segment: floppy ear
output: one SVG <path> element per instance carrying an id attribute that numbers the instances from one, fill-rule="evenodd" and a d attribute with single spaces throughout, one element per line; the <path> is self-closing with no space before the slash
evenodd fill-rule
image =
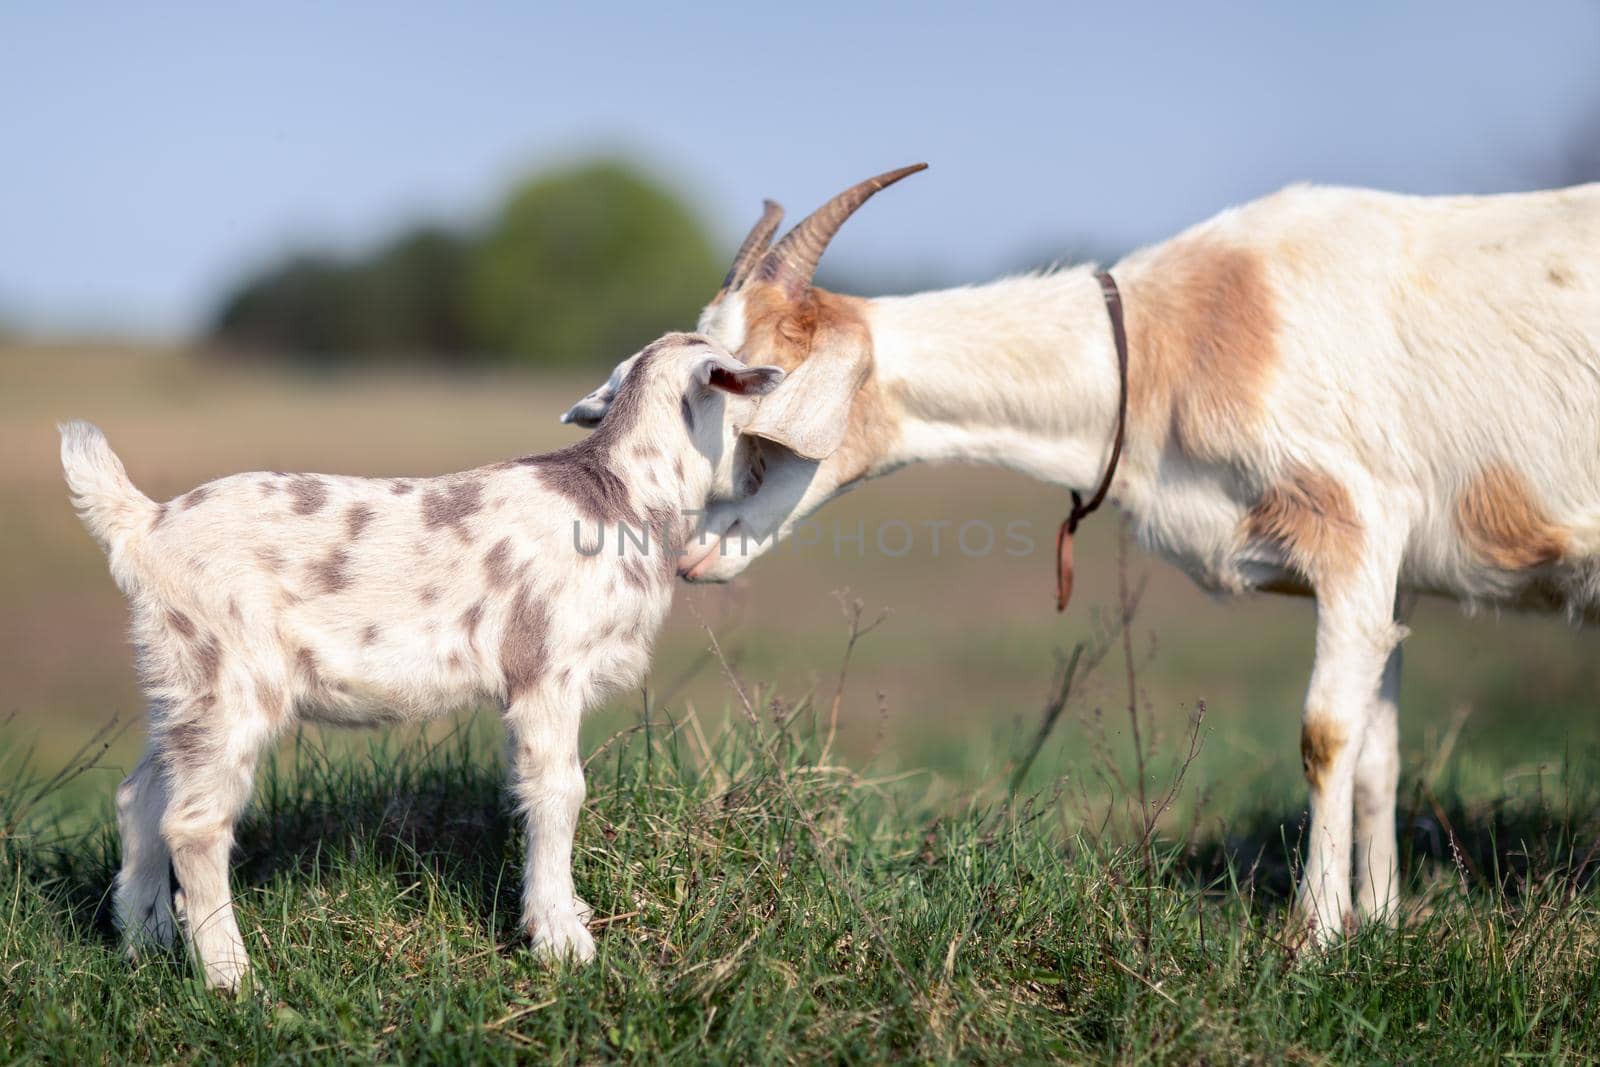
<path id="1" fill-rule="evenodd" d="M 785 371 L 775 366 L 750 366 L 730 357 L 712 354 L 697 366 L 697 379 L 702 386 L 707 386 L 740 396 L 764 396 L 774 390 L 785 379 Z"/>
<path id="2" fill-rule="evenodd" d="M 807 459 L 820 461 L 831 455 L 839 448 L 847 431 L 851 405 L 869 370 L 869 359 L 863 354 L 833 354 L 822 352 L 814 355 L 789 374 L 781 387 L 763 400 L 752 423 L 744 429 L 744 433 L 773 441 Z"/>

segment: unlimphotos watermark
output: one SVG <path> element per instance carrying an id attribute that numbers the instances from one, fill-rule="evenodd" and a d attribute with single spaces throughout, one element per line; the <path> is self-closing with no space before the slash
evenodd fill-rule
<path id="1" fill-rule="evenodd" d="M 779 547 L 795 553 L 822 552 L 836 559 L 879 557 L 901 560 L 923 551 L 933 558 L 956 554 L 973 560 L 1000 554 L 1013 557 L 1028 557 L 1038 550 L 1033 523 L 1024 519 L 995 520 L 975 517 L 961 520 L 945 518 L 857 520 L 852 524 L 836 520 L 825 522 L 805 518 L 794 523 L 780 542 L 778 528 L 758 533 L 740 523 L 735 531 L 719 537 L 701 529 L 680 541 L 663 530 L 626 522 L 609 523 L 577 521 L 573 522 L 573 547 L 580 556 L 593 557 L 608 552 L 617 556 L 638 555 L 649 556 L 662 550 L 675 555 L 711 547 L 720 539 L 720 554 L 757 555 Z M 685 512 L 685 525 L 699 530 L 704 512 Z"/>

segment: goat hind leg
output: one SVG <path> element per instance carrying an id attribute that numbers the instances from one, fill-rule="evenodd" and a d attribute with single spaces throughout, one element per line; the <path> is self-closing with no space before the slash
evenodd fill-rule
<path id="1" fill-rule="evenodd" d="M 160 825 L 183 896 L 182 919 L 192 951 L 203 970 L 207 985 L 220 989 L 236 990 L 249 970 L 249 959 L 235 917 L 229 882 L 229 862 L 235 825 L 249 800 L 257 757 L 264 737 L 246 736 L 244 731 L 205 737 L 201 724 L 194 724 L 197 731 L 183 744 L 170 747 L 166 754 L 169 801 Z"/>
<path id="2" fill-rule="evenodd" d="M 1396 796 L 1399 772 L 1398 737 L 1398 707 L 1401 678 L 1401 650 L 1397 647 L 1389 654 L 1378 696 L 1373 706 L 1355 770 L 1354 793 L 1354 821 L 1355 837 L 1354 870 L 1357 915 L 1363 920 L 1393 925 L 1399 902 L 1399 884 L 1395 818 Z"/>
<path id="3" fill-rule="evenodd" d="M 165 949 L 172 947 L 176 930 L 170 872 L 170 856 L 159 830 L 167 800 L 165 778 L 152 750 L 147 753 L 116 791 L 116 806 L 121 844 L 121 863 L 114 890 L 114 917 L 128 955 L 135 958 L 149 944 Z"/>

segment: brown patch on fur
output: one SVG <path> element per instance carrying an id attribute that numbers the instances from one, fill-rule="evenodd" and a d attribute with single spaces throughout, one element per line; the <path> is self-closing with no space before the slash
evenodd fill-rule
<path id="1" fill-rule="evenodd" d="M 215 635 L 207 634 L 196 646 L 196 659 L 202 676 L 208 684 L 214 684 L 220 676 L 221 656 L 220 645 Z"/>
<path id="2" fill-rule="evenodd" d="M 187 640 L 194 640 L 197 631 L 191 619 L 184 613 L 180 611 L 169 609 L 166 614 L 166 621 L 170 628 Z"/>
<path id="3" fill-rule="evenodd" d="M 1291 567 L 1318 588 L 1336 582 L 1353 571 L 1358 563 L 1363 540 L 1363 529 L 1346 489 L 1326 474 L 1306 467 L 1293 468 L 1282 481 L 1269 487 L 1245 517 L 1243 533 L 1249 539 L 1274 543 L 1282 548 Z"/>
<path id="4" fill-rule="evenodd" d="M 184 511 L 194 507 L 203 502 L 209 497 L 211 491 L 208 487 L 202 486 L 190 491 L 180 499 L 180 506 Z"/>
<path id="5" fill-rule="evenodd" d="M 347 534 L 351 540 L 358 539 L 375 516 L 375 510 L 370 505 L 363 503 L 351 504 L 345 516 Z"/>
<path id="6" fill-rule="evenodd" d="M 228 599 L 228 610 L 231 618 L 236 621 L 242 621 L 242 610 L 236 598 L 230 596 Z"/>
<path id="7" fill-rule="evenodd" d="M 1557 264 L 1550 266 L 1547 270 L 1547 280 L 1553 285 L 1560 288 L 1569 287 L 1573 281 L 1572 273 L 1562 265 Z"/>
<path id="8" fill-rule="evenodd" d="M 1225 459 L 1257 434 L 1265 415 L 1265 395 L 1279 364 L 1277 299 L 1260 254 L 1203 237 L 1173 242 L 1141 271 L 1119 280 L 1127 291 L 1126 312 L 1130 350 L 1128 395 L 1130 427 L 1162 446 L 1170 434 L 1181 450 L 1200 459 Z"/>
<path id="9" fill-rule="evenodd" d="M 649 587 L 648 569 L 639 557 L 630 557 L 624 561 L 623 568 L 624 576 L 630 586 L 635 590 L 641 592 L 646 591 Z"/>
<path id="10" fill-rule="evenodd" d="M 275 718 L 281 713 L 283 705 L 283 694 L 279 688 L 263 678 L 257 676 L 255 683 L 257 700 L 263 710 Z"/>
<path id="11" fill-rule="evenodd" d="M 220 644 L 214 634 L 201 634 L 191 628 L 191 632 L 183 633 L 186 643 L 183 659 L 189 669 L 189 684 L 214 691 L 220 675 L 222 657 Z"/>
<path id="12" fill-rule="evenodd" d="M 284 558 L 280 550 L 273 546 L 253 548 L 252 553 L 258 562 L 268 571 L 275 573 L 281 570 L 284 564 Z"/>
<path id="13" fill-rule="evenodd" d="M 507 587 L 513 578 L 510 564 L 511 544 L 510 537 L 497 541 L 484 557 L 483 564 L 486 576 L 491 589 L 499 589 Z"/>
<path id="14" fill-rule="evenodd" d="M 289 480 L 287 489 L 293 501 L 292 510 L 295 514 L 308 515 L 315 513 L 325 505 L 328 497 L 328 488 L 321 479 L 308 475 L 298 475 Z"/>
<path id="15" fill-rule="evenodd" d="M 391 482 L 390 489 L 391 493 L 395 495 L 405 495 L 414 491 L 415 487 L 411 482 L 397 479 Z"/>
<path id="16" fill-rule="evenodd" d="M 210 734 L 200 722 L 190 717 L 170 724 L 164 732 L 164 753 L 169 761 L 174 761 L 179 767 L 193 767 L 208 761 Z"/>
<path id="17" fill-rule="evenodd" d="M 790 372 L 816 354 L 862 353 L 871 367 L 873 343 L 865 315 L 866 300 L 814 288 L 802 297 L 794 300 L 779 286 L 758 283 L 744 289 L 746 337 L 739 354 L 748 361 L 768 362 Z M 885 401 L 875 374 L 870 371 L 853 399 L 847 432 L 838 452 L 827 460 L 842 488 L 870 474 L 886 454 L 896 432 L 896 421 Z"/>
<path id="18" fill-rule="evenodd" d="M 309 692 L 315 692 L 324 688 L 318 659 L 310 649 L 302 647 L 296 650 L 295 658 L 296 668 L 305 688 Z"/>
<path id="19" fill-rule="evenodd" d="M 431 584 L 424 586 L 419 592 L 419 599 L 422 604 L 426 605 L 430 605 L 438 601 L 440 597 L 440 590 L 435 586 Z"/>
<path id="20" fill-rule="evenodd" d="M 349 553 L 343 547 L 335 547 L 327 556 L 311 565 L 310 572 L 320 591 L 327 594 L 336 593 L 348 587 L 352 580 L 347 568 L 350 561 Z"/>
<path id="21" fill-rule="evenodd" d="M 1518 571 L 1556 562 L 1565 556 L 1569 547 L 1567 533 L 1552 523 L 1526 480 L 1506 463 L 1496 462 L 1485 466 L 1461 491 L 1456 500 L 1456 524 L 1462 538 L 1475 554 L 1490 565 L 1502 570 Z"/>
<path id="22" fill-rule="evenodd" d="M 506 624 L 501 651 L 501 667 L 505 677 L 508 703 L 513 702 L 537 685 L 545 670 L 547 650 L 548 615 L 545 605 L 533 597 L 530 587 L 524 585 L 519 589 L 512 602 Z"/>
<path id="23" fill-rule="evenodd" d="M 461 617 L 461 626 L 470 642 L 475 636 L 477 628 L 481 622 L 485 608 L 485 602 L 480 600 L 468 607 Z"/>
<path id="24" fill-rule="evenodd" d="M 375 623 L 368 623 L 361 632 L 360 639 L 362 646 L 371 646 L 377 642 L 381 634 L 381 628 Z"/>
<path id="25" fill-rule="evenodd" d="M 635 521 L 635 514 L 627 487 L 613 470 L 610 452 L 606 441 L 595 442 L 599 429 L 576 445 L 551 453 L 520 458 L 514 464 L 531 467 L 544 487 L 570 501 L 584 520 L 604 524 Z M 613 417 L 608 413 L 602 425 Z"/>
<path id="26" fill-rule="evenodd" d="M 1314 789 L 1320 789 L 1326 776 L 1339 756 L 1348 740 L 1343 726 L 1334 720 L 1313 713 L 1302 722 L 1301 747 L 1303 771 L 1310 786 Z"/>
<path id="27" fill-rule="evenodd" d="M 467 476 L 448 480 L 441 488 L 430 488 L 424 491 L 421 500 L 421 511 L 424 525 L 429 528 L 449 527 L 465 542 L 469 539 L 465 523 L 468 518 L 482 509 L 482 483 L 476 479 Z"/>
<path id="28" fill-rule="evenodd" d="M 534 466 L 541 483 L 547 488 L 571 501 L 585 520 L 601 523 L 632 522 L 634 513 L 627 487 L 611 468 L 609 456 L 590 450 L 579 451 L 575 445 L 572 449 L 537 457 L 529 457 L 521 462 Z"/>
<path id="29" fill-rule="evenodd" d="M 649 551 L 654 553 L 658 572 L 664 580 L 670 581 L 676 576 L 676 562 L 683 546 L 679 544 L 678 530 L 679 514 L 666 508 L 651 507 L 647 511 L 648 524 L 650 535 Z"/>

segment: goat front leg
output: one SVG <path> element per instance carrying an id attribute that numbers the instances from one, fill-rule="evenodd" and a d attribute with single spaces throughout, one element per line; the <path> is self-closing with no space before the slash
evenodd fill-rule
<path id="1" fill-rule="evenodd" d="M 586 962 L 595 955 L 595 943 L 586 925 L 591 910 L 576 896 L 572 875 L 572 846 L 578 817 L 586 792 L 578 745 L 581 712 L 549 692 L 532 692 L 515 697 L 506 709 L 511 788 L 525 825 L 526 847 L 521 924 L 537 954 Z"/>
<path id="2" fill-rule="evenodd" d="M 1397 566 L 1370 560 L 1331 590 L 1319 588 L 1315 662 L 1304 710 L 1301 745 L 1303 767 L 1310 790 L 1311 823 L 1309 849 L 1299 893 L 1299 911 L 1317 942 L 1327 944 L 1345 932 L 1353 921 L 1351 890 L 1352 821 L 1358 764 L 1367 745 L 1373 744 L 1375 757 L 1391 748 L 1389 737 L 1370 738 L 1373 712 L 1379 701 L 1380 681 L 1406 630 L 1392 620 Z M 1398 657 L 1393 676 L 1398 687 Z"/>

